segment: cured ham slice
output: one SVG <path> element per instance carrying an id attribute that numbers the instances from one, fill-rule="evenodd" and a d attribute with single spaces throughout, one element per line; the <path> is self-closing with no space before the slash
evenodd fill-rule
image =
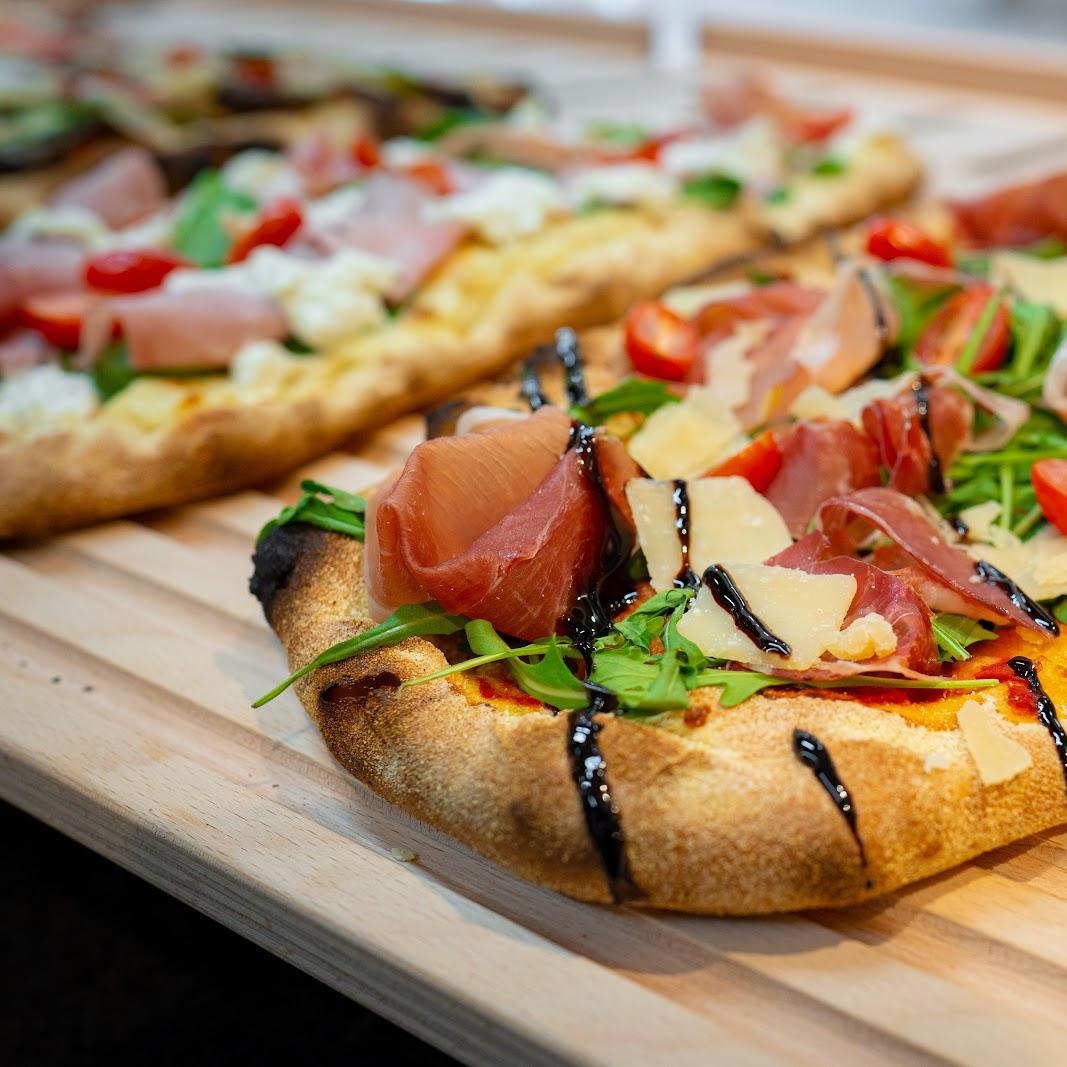
<path id="1" fill-rule="evenodd" d="M 504 123 L 479 123 L 460 127 L 445 135 L 438 143 L 439 150 L 446 155 L 461 158 L 474 152 L 483 153 L 496 160 L 558 173 L 576 167 L 602 161 L 606 153 L 586 145 L 570 144 L 540 133 Z M 626 158 L 626 152 L 619 151 L 619 159 Z"/>
<path id="2" fill-rule="evenodd" d="M 845 421 L 827 422 L 814 421 L 795 425 L 779 442 L 783 465 L 764 493 L 781 514 L 794 538 L 802 536 L 824 501 L 866 487 L 879 485 L 879 453 L 872 440 L 850 423 Z"/>
<path id="3" fill-rule="evenodd" d="M 86 172 L 61 185 L 50 197 L 50 203 L 59 206 L 77 206 L 92 211 L 111 228 L 116 229 L 139 221 L 163 206 L 166 196 L 166 183 L 162 172 L 152 155 L 145 148 L 131 147 L 113 154 Z"/>
<path id="4" fill-rule="evenodd" d="M 880 464 L 889 471 L 888 486 L 910 496 L 942 489 L 934 483 L 946 471 L 969 439 L 974 416 L 973 407 L 967 399 L 952 389 L 935 386 L 926 389 L 929 435 L 920 413 L 920 395 L 915 389 L 908 389 L 894 397 L 875 399 L 862 410 L 863 428 L 879 448 Z M 940 469 L 931 466 L 935 455 Z"/>
<path id="5" fill-rule="evenodd" d="M 82 329 L 81 364 L 93 363 L 117 328 L 127 341 L 129 364 L 136 370 L 219 368 L 228 366 L 238 349 L 252 340 L 281 340 L 288 335 L 288 324 L 278 305 L 252 291 L 229 287 L 180 291 L 158 290 L 130 296 L 100 299 L 87 312 Z"/>
<path id="6" fill-rule="evenodd" d="M 924 372 L 924 377 L 946 387 L 950 387 L 962 393 L 971 400 L 974 406 L 993 417 L 987 426 L 968 440 L 967 447 L 969 451 L 993 451 L 1003 447 L 1025 423 L 1030 415 L 1030 406 L 1023 401 L 981 386 L 949 366 L 929 367 Z M 1051 366 L 1045 381 L 1053 375 Z"/>
<path id="7" fill-rule="evenodd" d="M 32 296 L 83 289 L 86 254 L 83 248 L 76 243 L 58 240 L 36 241 L 13 241 L 0 242 L 0 323 L 14 315 L 23 302 Z"/>
<path id="8" fill-rule="evenodd" d="M 15 371 L 23 370 L 51 360 L 59 353 L 40 333 L 33 330 L 19 329 L 0 339 L 0 376 L 7 375 Z"/>
<path id="9" fill-rule="evenodd" d="M 702 306 L 692 318 L 706 345 L 713 345 L 729 336 L 739 321 L 774 319 L 779 320 L 812 313 L 826 297 L 820 290 L 790 282 L 775 282 L 768 285 L 752 288 L 739 295 L 711 301 Z"/>
<path id="10" fill-rule="evenodd" d="M 1048 238 L 1067 239 L 1067 172 L 1039 180 L 1016 185 L 970 202 L 959 201 L 950 204 L 961 238 L 974 247 L 1023 247 Z"/>
<path id="11" fill-rule="evenodd" d="M 427 441 L 414 450 L 397 479 L 371 499 L 367 520 L 366 578 L 372 599 L 382 613 L 402 604 L 436 600 L 448 611 L 486 619 L 503 632 L 530 640 L 553 633 L 596 571 L 608 520 L 602 501 L 581 470 L 582 456 L 567 450 L 571 420 L 559 410 L 546 407 L 528 419 L 494 426 L 485 431 Z M 599 438 L 596 447 L 606 487 L 613 499 L 620 499 L 625 480 L 640 473 L 615 438 Z"/>
<path id="12" fill-rule="evenodd" d="M 1055 630 L 1055 623 L 1043 623 L 1013 599 L 1005 589 L 983 578 L 974 561 L 965 551 L 947 541 L 915 502 L 895 490 L 884 488 L 869 488 L 824 501 L 818 512 L 820 524 L 833 549 L 844 554 L 854 554 L 869 538 L 873 531 L 879 531 L 895 542 L 918 568 L 939 584 L 946 587 L 959 598 L 959 603 L 969 609 L 964 613 L 981 618 L 994 617 L 1047 635 Z"/>
<path id="13" fill-rule="evenodd" d="M 880 615 L 888 621 L 897 639 L 897 647 L 891 654 L 862 661 L 831 660 L 802 673 L 805 680 L 875 673 L 898 673 L 913 677 L 924 677 L 938 673 L 939 656 L 932 628 L 930 611 L 916 592 L 903 578 L 864 561 L 845 556 L 832 556 L 829 539 L 820 531 L 814 531 L 767 561 L 771 565 L 794 568 L 815 574 L 848 574 L 856 579 L 857 593 L 842 625 L 843 629 L 870 614 Z"/>

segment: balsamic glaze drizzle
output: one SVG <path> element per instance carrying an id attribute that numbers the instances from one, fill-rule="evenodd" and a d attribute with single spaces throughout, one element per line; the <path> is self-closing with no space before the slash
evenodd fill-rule
<path id="1" fill-rule="evenodd" d="M 810 768 L 826 792 L 831 798 L 846 821 L 859 849 L 862 866 L 866 866 L 867 860 L 864 846 L 858 832 L 856 813 L 850 793 L 839 777 L 833 762 L 824 744 L 810 733 L 796 728 L 793 733 L 793 751 L 798 760 Z"/>
<path id="2" fill-rule="evenodd" d="M 975 566 L 975 571 L 981 579 L 1001 589 L 1007 594 L 1014 605 L 1020 609 L 1042 629 L 1051 635 L 1059 635 L 1059 626 L 1055 618 L 1045 609 L 1029 597 L 1013 580 L 992 564 L 981 559 Z"/>
<path id="3" fill-rule="evenodd" d="M 966 539 L 970 533 L 970 529 L 968 525 L 959 515 L 953 517 L 950 521 L 951 526 L 961 539 Z"/>
<path id="4" fill-rule="evenodd" d="M 788 657 L 792 651 L 789 644 L 771 632 L 759 617 L 755 615 L 728 573 L 721 565 L 712 564 L 704 571 L 703 580 L 718 605 L 730 615 L 738 629 L 762 651 Z"/>
<path id="5" fill-rule="evenodd" d="M 921 375 L 912 388 L 921 425 L 930 447 L 930 459 L 928 471 L 928 478 L 931 491 L 938 494 L 944 493 L 946 488 L 943 470 L 940 458 L 937 454 L 931 428 L 931 419 L 928 387 L 925 379 Z"/>
<path id="6" fill-rule="evenodd" d="M 542 390 L 540 378 L 540 353 L 536 352 L 523 361 L 520 384 L 520 395 L 527 401 L 531 412 L 535 412 L 548 403 L 548 399 Z"/>
<path id="7" fill-rule="evenodd" d="M 1017 676 L 1025 681 L 1036 699 L 1038 719 L 1051 736 L 1067 782 L 1067 732 L 1059 720 L 1055 706 L 1042 685 L 1034 662 L 1027 657 L 1018 656 L 1008 659 L 1007 664 Z"/>
<path id="8" fill-rule="evenodd" d="M 570 405 L 582 407 L 589 403 L 589 396 L 586 387 L 582 357 L 577 337 L 574 330 L 568 327 L 558 329 L 555 336 L 555 353 L 564 370 L 566 395 Z"/>
<path id="9" fill-rule="evenodd" d="M 676 588 L 697 588 L 701 581 L 690 566 L 690 506 L 686 480 L 677 479 L 673 481 L 672 501 L 675 512 L 675 524 L 681 552 L 681 565 L 673 583 Z"/>
<path id="10" fill-rule="evenodd" d="M 883 350 L 890 339 L 890 318 L 883 298 L 866 267 L 858 266 L 856 275 L 870 304 L 874 315 L 876 331 Z M 842 249 L 837 231 L 829 229 L 824 235 L 824 240 L 835 266 L 839 266 L 848 258 Z"/>
<path id="11" fill-rule="evenodd" d="M 573 777 L 576 784 L 587 829 L 613 899 L 617 903 L 638 898 L 642 895 L 630 876 L 623 831 L 615 798 L 607 778 L 605 761 L 599 747 L 597 736 L 603 726 L 593 718 L 597 713 L 616 711 L 617 702 L 613 694 L 599 686 L 586 682 L 591 699 L 589 705 L 571 712 L 568 718 L 568 746 Z"/>

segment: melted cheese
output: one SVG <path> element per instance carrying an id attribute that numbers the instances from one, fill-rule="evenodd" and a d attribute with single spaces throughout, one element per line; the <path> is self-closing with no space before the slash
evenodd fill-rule
<path id="1" fill-rule="evenodd" d="M 67 372 L 55 364 L 44 364 L 14 373 L 0 381 L 0 433 L 23 433 L 52 431 L 85 420 L 95 412 L 99 405 L 96 389 L 89 375 L 78 372 Z"/>
<path id="2" fill-rule="evenodd" d="M 754 490 L 748 481 L 739 476 L 693 480 L 688 483 L 690 546 L 690 566 L 699 576 L 709 564 L 760 563 L 792 544 L 792 540 L 783 519 L 770 502 Z M 657 591 L 670 588 L 681 567 L 681 546 L 676 528 L 672 482 L 634 479 L 627 484 L 626 491 L 636 522 L 639 542 L 647 560 L 652 585 Z"/>
<path id="3" fill-rule="evenodd" d="M 574 176 L 571 192 L 578 206 L 591 203 L 602 203 L 614 205 L 634 205 L 657 206 L 671 201 L 677 193 L 677 180 L 650 162 L 635 161 L 627 163 L 589 168 Z"/>
<path id="4" fill-rule="evenodd" d="M 697 477 L 708 471 L 719 457 L 730 451 L 742 436 L 740 423 L 727 406 L 720 401 L 707 386 L 690 387 L 683 402 L 663 406 L 651 414 L 642 427 L 628 442 L 629 454 L 654 478 L 661 479 Z"/>
<path id="5" fill-rule="evenodd" d="M 1011 288 L 1025 299 L 1035 303 L 1051 305 L 1060 316 L 1067 316 L 1067 258 L 1044 260 L 1037 257 L 1015 252 L 997 252 L 991 258 L 990 279 L 995 284 Z"/>
<path id="6" fill-rule="evenodd" d="M 957 715 L 958 725 L 984 785 L 993 785 L 1010 780 L 1032 766 L 1032 757 L 1026 748 L 1002 732 L 995 709 L 987 702 L 972 699 L 964 703 Z"/>
<path id="7" fill-rule="evenodd" d="M 706 655 L 756 666 L 803 670 L 815 664 L 832 643 L 839 640 L 841 627 L 857 590 L 856 580 L 850 575 L 814 575 L 794 569 L 748 564 L 734 564 L 727 571 L 754 613 L 772 632 L 790 645 L 791 653 L 788 657 L 763 652 L 738 628 L 730 614 L 718 605 L 707 588 L 702 587 L 679 625 L 679 631 L 696 643 Z"/>

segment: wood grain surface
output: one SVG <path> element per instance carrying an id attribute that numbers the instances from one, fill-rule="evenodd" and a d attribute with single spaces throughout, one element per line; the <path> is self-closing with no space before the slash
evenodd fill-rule
<path id="1" fill-rule="evenodd" d="M 292 692 L 255 713 L 249 703 L 286 673 L 282 653 L 246 589 L 252 538 L 262 523 L 298 494 L 296 475 L 276 487 L 68 535 L 0 554 L 0 795 L 463 1060 L 476 1063 L 675 1064 L 1059 1064 L 1067 1043 L 1067 831 L 1048 832 L 861 909 L 760 920 L 712 920 L 593 908 L 527 885 L 382 802 L 335 765 Z M 808 97 L 847 100 L 893 118 L 930 160 L 933 188 L 966 192 L 1067 162 L 1067 114 L 978 96 L 913 90 L 807 71 L 792 79 Z M 574 121 L 611 109 L 633 118 L 677 102 L 683 88 L 617 63 L 554 83 Z M 422 429 L 412 417 L 300 472 L 357 490 L 401 460 Z"/>

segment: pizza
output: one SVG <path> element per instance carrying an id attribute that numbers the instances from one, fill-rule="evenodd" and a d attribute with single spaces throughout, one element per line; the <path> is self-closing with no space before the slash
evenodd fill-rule
<path id="1" fill-rule="evenodd" d="M 1064 230 L 1054 180 L 933 212 L 943 233 L 902 217 L 876 219 L 849 235 L 749 267 L 734 278 L 637 303 L 619 325 L 579 335 L 564 329 L 507 377 L 466 394 L 430 420 L 430 434 L 396 473 L 365 497 L 308 481 L 303 497 L 262 531 L 251 585 L 294 670 L 260 705 L 293 684 L 336 759 L 382 796 L 523 877 L 581 899 L 726 915 L 850 905 L 1067 820 L 1067 634 L 1067 365 Z"/>
<path id="2" fill-rule="evenodd" d="M 144 148 L 128 147 L 54 192 L 48 205 L 19 217 L 0 242 L 0 318 L 11 325 L 0 350 L 0 537 L 27 536 L 255 485 L 335 446 L 357 431 L 433 401 L 492 373 L 561 326 L 610 321 L 634 301 L 769 245 L 793 241 L 833 221 L 853 220 L 908 195 L 919 177 L 918 163 L 897 136 L 850 123 L 848 115 L 797 108 L 763 92 L 748 93 L 749 108 L 731 121 L 662 133 L 601 128 L 585 140 L 561 140 L 544 131 L 474 118 L 466 128 L 449 121 L 420 139 L 317 134 L 283 152 L 243 151 L 169 200 L 157 164 Z"/>

